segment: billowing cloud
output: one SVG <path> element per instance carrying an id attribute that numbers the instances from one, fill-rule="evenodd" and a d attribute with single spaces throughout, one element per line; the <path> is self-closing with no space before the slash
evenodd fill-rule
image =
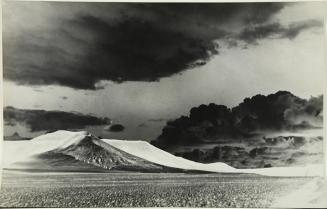
<path id="1" fill-rule="evenodd" d="M 6 2 L 4 12 L 4 39 L 3 43 L 4 53 L 4 78 L 20 84 L 33 85 L 48 85 L 52 84 L 66 86 L 78 89 L 99 89 L 98 83 L 104 80 L 109 80 L 117 82 L 134 81 L 156 81 L 163 77 L 167 77 L 204 64 L 219 52 L 219 40 L 228 40 L 234 48 L 239 40 L 253 41 L 278 33 L 280 38 L 293 37 L 301 30 L 311 27 L 316 22 L 290 25 L 287 31 L 277 24 L 269 25 L 270 19 L 288 4 L 284 3 L 201 3 L 175 4 L 161 3 L 90 3 L 38 2 Z M 257 26 L 253 29 L 247 29 L 253 25 Z"/>
<path id="2" fill-rule="evenodd" d="M 73 129 L 82 129 L 88 126 L 106 125 L 106 124 L 110 123 L 110 119 L 106 118 L 99 118 L 94 116 L 81 114 L 82 113 L 73 112 L 53 111 L 39 110 L 19 109 L 12 107 L 4 107 L 4 119 L 5 125 L 9 125 L 13 126 L 17 124 L 17 123 L 27 127 L 33 132 L 40 131 L 50 131 L 62 129 L 66 130 Z"/>
<path id="3" fill-rule="evenodd" d="M 300 98 L 287 91 L 281 91 L 266 96 L 262 95 L 256 95 L 251 98 L 245 98 L 243 102 L 231 109 L 223 105 L 217 105 L 212 103 L 208 105 L 201 105 L 190 110 L 189 116 L 182 116 L 176 120 L 168 121 L 161 134 L 153 143 L 160 147 L 165 148 L 177 145 L 190 145 L 207 143 L 209 141 L 213 142 L 228 138 L 232 140 L 249 137 L 254 133 L 270 131 L 296 131 L 306 129 L 321 128 L 323 121 L 322 111 L 323 109 L 323 96 L 313 97 L 308 100 Z"/>
<path id="4" fill-rule="evenodd" d="M 296 166 L 308 164 L 323 163 L 323 141 L 321 136 L 291 136 L 278 136 L 270 138 L 264 138 L 264 141 L 258 142 L 254 146 L 249 143 L 245 142 L 241 144 L 218 144 L 214 145 L 210 148 L 201 149 L 201 147 L 186 151 L 181 152 L 177 152 L 174 154 L 184 158 L 203 163 L 224 162 L 236 168 L 252 168 L 290 166 Z"/>
<path id="5" fill-rule="evenodd" d="M 291 106 L 286 111 L 285 109 L 284 116 L 285 120 L 289 123 L 296 124 L 303 124 L 303 120 L 310 124 L 318 126 L 322 126 L 323 118 L 323 97 L 322 95 L 318 97 L 312 97 L 304 104 L 306 105 L 295 105 Z"/>

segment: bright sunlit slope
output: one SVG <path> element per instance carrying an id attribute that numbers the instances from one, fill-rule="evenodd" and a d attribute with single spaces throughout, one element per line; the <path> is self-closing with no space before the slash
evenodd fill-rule
<path id="1" fill-rule="evenodd" d="M 27 161 L 32 156 L 56 149 L 60 148 L 64 148 L 76 143 L 77 143 L 87 136 L 88 133 L 84 131 L 79 132 L 63 131 L 56 131 L 56 132 L 45 134 L 32 139 L 28 141 L 27 140 L 21 141 L 4 141 L 3 148 L 3 163 L 5 168 L 12 164 L 16 162 Z"/>
<path id="2" fill-rule="evenodd" d="M 150 172 L 173 172 L 177 170 L 174 168 L 169 168 L 156 164 L 123 151 L 112 146 L 102 141 L 91 133 L 82 132 L 56 131 L 56 132 L 45 134 L 35 138 L 30 141 L 24 141 L 21 145 L 20 142 L 10 143 L 11 142 L 6 143 L 7 152 L 5 154 L 4 158 L 6 162 L 5 167 L 13 169 L 45 170 L 50 171 L 57 170 L 64 171 L 93 171 L 97 167 L 96 171 L 122 170 L 127 171 Z"/>
<path id="3" fill-rule="evenodd" d="M 131 141 L 108 139 L 100 139 L 103 141 L 115 147 L 131 154 L 155 163 L 166 166 L 190 170 L 198 170 L 214 172 L 244 173 L 251 173 L 264 175 L 271 176 L 323 176 L 323 165 L 318 164 L 305 166 L 301 167 L 274 167 L 270 168 L 250 169 L 237 169 L 230 166 L 224 163 L 213 163 L 205 164 L 192 161 L 179 157 L 173 155 L 160 149 L 155 147 L 147 142 L 143 141 Z"/>
<path id="4" fill-rule="evenodd" d="M 198 170 L 214 172 L 235 172 L 236 169 L 224 163 L 219 163 L 205 164 L 192 161 L 179 157 L 175 156 L 156 147 L 144 141 L 131 141 L 108 139 L 100 139 L 110 145 L 131 154 L 155 163 L 166 166 L 188 170 Z"/>
<path id="5" fill-rule="evenodd" d="M 11 142 L 7 140 L 4 144 L 4 167 L 9 167 L 13 164 L 18 162 L 27 162 L 36 157 L 53 161 L 60 153 L 61 158 L 58 162 L 62 163 L 67 159 L 74 159 L 86 164 L 97 166 L 109 170 L 117 168 L 124 170 L 126 168 L 141 172 L 145 170 L 149 172 L 166 172 L 181 170 L 192 170 L 212 172 L 235 173 L 249 173 L 273 176 L 323 176 L 323 165 L 310 165 L 302 167 L 278 167 L 254 169 L 237 169 L 221 162 L 206 164 L 195 162 L 179 157 L 175 156 L 152 145 L 144 141 L 132 141 L 109 139 L 100 139 L 87 132 L 56 131 L 56 132 L 45 134 L 28 141 L 17 141 Z M 49 161 L 42 161 L 44 163 Z"/>

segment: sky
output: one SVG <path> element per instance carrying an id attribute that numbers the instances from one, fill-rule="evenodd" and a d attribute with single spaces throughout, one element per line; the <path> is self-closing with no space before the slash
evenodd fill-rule
<path id="1" fill-rule="evenodd" d="M 322 2 L 283 3 L 191 4 L 81 3 L 49 2 L 26 2 L 4 1 L 3 6 L 3 41 L 4 105 L 22 109 L 58 110 L 68 112 L 78 112 L 111 119 L 113 123 L 121 124 L 126 128 L 120 132 L 111 132 L 102 126 L 86 127 L 91 131 L 108 138 L 152 140 L 158 136 L 167 121 L 188 114 L 191 108 L 203 104 L 215 103 L 232 107 L 238 105 L 244 98 L 260 94 L 266 95 L 281 90 L 289 91 L 302 98 L 321 95 L 324 88 L 324 78 L 326 67 L 326 47 L 323 20 L 326 16 L 327 4 Z M 25 136 L 35 136 L 40 132 L 31 132 L 24 126 L 5 126 L 5 135 L 10 135 L 16 131 Z"/>

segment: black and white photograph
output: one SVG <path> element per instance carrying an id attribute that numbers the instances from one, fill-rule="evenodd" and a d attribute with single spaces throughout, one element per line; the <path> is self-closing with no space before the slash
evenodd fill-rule
<path id="1" fill-rule="evenodd" d="M 2 0 L 2 98 L 3 118 L 2 123 L 0 208 L 123 208 L 157 207 L 222 208 L 327 208 L 326 155 L 324 113 L 327 67 L 327 1 L 257 2 L 107 2 L 63 1 L 24 1 Z"/>

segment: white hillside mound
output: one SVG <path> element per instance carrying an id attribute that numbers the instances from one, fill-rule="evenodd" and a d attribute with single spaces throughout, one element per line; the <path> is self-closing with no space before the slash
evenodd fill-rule
<path id="1" fill-rule="evenodd" d="M 61 130 L 55 132 L 42 135 L 31 140 L 32 144 L 38 145 L 39 150 L 51 150 L 60 148 L 63 149 L 71 145 L 77 144 L 79 142 L 83 139 L 88 135 L 91 135 L 86 132 L 87 131 L 74 132 Z"/>
<path id="2" fill-rule="evenodd" d="M 322 165 L 311 165 L 303 167 L 278 167 L 254 169 L 236 169 L 224 163 L 217 163 L 205 164 L 191 161 L 171 154 L 155 147 L 144 141 L 132 141 L 109 139 L 99 139 L 95 137 L 91 137 L 95 144 L 102 143 L 104 144 L 100 146 L 104 149 L 106 144 L 131 155 L 138 157 L 146 161 L 167 167 L 190 170 L 194 170 L 215 172 L 236 173 L 251 173 L 272 176 L 323 176 L 324 166 Z M 29 141 L 5 141 L 4 144 L 4 158 L 3 156 L 4 167 L 10 167 L 11 164 L 17 162 L 28 161 L 33 156 L 53 150 L 63 150 L 74 145 L 82 146 L 82 141 L 88 136 L 92 135 L 84 131 L 79 132 L 61 131 L 57 131 L 52 133 L 42 135 Z M 106 149 L 107 156 L 115 154 L 110 151 L 112 149 Z M 104 161 L 107 159 L 99 159 L 98 160 Z M 87 156 L 78 156 L 82 158 Z M 89 154 L 91 152 L 84 152 Z"/>
<path id="3" fill-rule="evenodd" d="M 215 163 L 205 164 L 192 161 L 179 157 L 173 155 L 160 149 L 155 147 L 147 142 L 143 141 L 132 141 L 109 139 L 100 139 L 103 141 L 117 148 L 133 155 L 147 160 L 154 163 L 166 166 L 171 167 L 190 170 L 195 170 L 215 172 L 238 173 L 249 173 L 265 175 L 270 176 L 323 176 L 323 165 L 312 165 L 301 167 L 274 167 L 270 168 L 248 169 L 237 169 L 230 166 L 224 163 Z"/>
<path id="4" fill-rule="evenodd" d="M 192 161 L 179 157 L 175 156 L 156 147 L 155 147 L 147 142 L 143 141 L 131 141 L 108 139 L 100 139 L 110 145 L 133 155 L 147 160 L 154 163 L 170 167 L 191 170 L 195 170 L 215 172 L 235 172 L 236 169 L 224 163 L 205 164 Z"/>
<path id="5" fill-rule="evenodd" d="M 4 150 L 3 148 L 4 155 L 3 159 L 4 167 L 9 167 L 12 163 L 19 162 L 28 161 L 31 156 L 42 153 L 59 148 L 64 148 L 76 143 L 83 139 L 88 133 L 84 131 L 78 132 L 74 132 L 61 130 L 55 132 L 42 135 L 35 138 L 29 141 L 17 141 L 13 142 L 7 141 L 4 142 Z"/>

